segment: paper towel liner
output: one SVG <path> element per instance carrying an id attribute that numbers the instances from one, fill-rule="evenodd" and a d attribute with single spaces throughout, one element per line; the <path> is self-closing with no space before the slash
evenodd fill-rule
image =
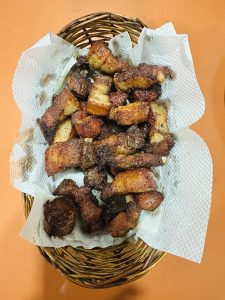
<path id="1" fill-rule="evenodd" d="M 167 65 L 176 73 L 176 79 L 163 84 L 162 101 L 166 101 L 169 105 L 169 127 L 176 137 L 176 143 L 169 156 L 168 162 L 165 166 L 156 168 L 158 175 L 157 182 L 160 190 L 164 193 L 165 199 L 159 208 L 152 212 L 142 212 L 138 225 L 128 236 L 139 237 L 152 247 L 159 249 L 196 262 L 200 262 L 202 257 L 211 203 L 212 177 L 212 161 L 208 148 L 203 139 L 188 127 L 199 119 L 204 112 L 205 102 L 197 81 L 195 73 L 187 35 L 176 33 L 172 23 L 168 23 L 154 30 L 145 28 L 141 32 L 137 46 L 133 47 L 128 33 L 125 32 L 114 37 L 109 41 L 109 46 L 113 53 L 127 59 L 131 64 L 136 65 L 140 63 Z M 70 245 L 74 247 L 81 246 L 89 249 L 97 246 L 104 247 L 121 243 L 125 238 L 113 238 L 108 234 L 97 234 L 89 235 L 82 232 L 78 223 L 72 233 L 62 238 L 50 238 L 43 229 L 43 204 L 48 200 L 54 199 L 52 192 L 57 185 L 65 178 L 70 178 L 76 181 L 80 187 L 83 183 L 83 173 L 73 169 L 61 172 L 52 177 L 47 177 L 44 164 L 44 153 L 47 145 L 36 121 L 45 111 L 50 106 L 52 95 L 60 89 L 65 77 L 78 56 L 87 54 L 87 49 L 79 49 L 54 34 L 49 33 L 32 47 L 22 54 L 17 66 L 13 80 L 13 96 L 22 113 L 22 123 L 19 135 L 11 153 L 10 166 L 12 185 L 22 192 L 32 195 L 35 199 L 29 216 L 21 232 L 20 236 L 39 246 L 50 247 L 59 247 Z"/>

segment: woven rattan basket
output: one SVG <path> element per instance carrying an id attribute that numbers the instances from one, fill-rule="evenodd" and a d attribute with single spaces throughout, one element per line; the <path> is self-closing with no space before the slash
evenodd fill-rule
<path id="1" fill-rule="evenodd" d="M 91 288 L 103 288 L 115 286 L 129 282 L 139 278 L 145 274 L 151 268 L 164 257 L 165 253 L 150 247 L 140 240 L 136 242 L 126 242 L 120 245 L 106 248 L 97 248 L 89 250 L 81 247 L 73 248 L 69 246 L 61 248 L 51 248 L 39 247 L 41 254 L 65 276 L 69 280 L 79 285 Z M 95 13 L 75 20 L 64 27 L 58 34 L 67 41 L 81 48 L 90 46 L 93 41 L 100 40 L 108 41 L 111 37 L 124 31 L 128 31 L 133 43 L 137 43 L 139 35 L 143 27 L 147 27 L 143 22 L 138 19 L 133 19 L 115 14 L 109 13 Z M 32 206 L 33 200 L 31 196 L 24 194 L 24 204 L 26 217 L 28 216 Z"/>

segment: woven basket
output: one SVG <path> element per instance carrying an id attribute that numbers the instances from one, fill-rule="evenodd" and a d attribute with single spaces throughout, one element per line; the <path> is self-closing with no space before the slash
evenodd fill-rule
<path id="1" fill-rule="evenodd" d="M 126 283 L 137 279 L 144 275 L 151 268 L 164 257 L 165 253 L 150 247 L 141 240 L 135 242 L 125 242 L 117 246 L 112 246 L 104 249 L 98 248 L 89 250 L 82 247 L 74 248 L 69 246 L 60 248 L 38 247 L 42 255 L 64 275 L 69 280 L 79 285 L 91 288 L 103 288 L 110 287 Z M 107 41 L 115 35 L 125 31 L 129 33 L 133 44 L 137 43 L 139 35 L 143 27 L 147 27 L 140 19 L 133 19 L 115 14 L 109 13 L 95 13 L 75 20 L 64 27 L 58 34 L 61 37 L 67 41 L 81 48 L 89 47 L 93 41 L 100 40 Z M 25 217 L 28 216 L 32 206 L 33 200 L 31 196 L 24 194 Z"/>

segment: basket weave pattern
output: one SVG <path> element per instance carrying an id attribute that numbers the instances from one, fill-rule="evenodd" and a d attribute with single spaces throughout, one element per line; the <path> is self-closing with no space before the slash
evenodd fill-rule
<path id="1" fill-rule="evenodd" d="M 132 281 L 141 277 L 163 257 L 165 253 L 150 247 L 141 240 L 135 242 L 125 242 L 120 245 L 108 247 L 104 249 L 98 248 L 89 250 L 82 247 L 74 248 L 69 246 L 60 248 L 43 247 L 39 247 L 41 254 L 65 276 L 69 280 L 79 285 L 91 288 L 104 288 L 118 285 Z M 99 40 L 107 41 L 113 36 L 125 31 L 129 33 L 133 44 L 137 43 L 139 35 L 143 27 L 148 27 L 138 19 L 134 19 L 110 13 L 95 13 L 75 20 L 64 27 L 58 34 L 62 38 L 80 48 L 89 47 L 94 41 Z M 25 213 L 26 219 L 32 207 L 33 199 L 31 196 L 24 194 L 23 200 L 24 200 Z"/>

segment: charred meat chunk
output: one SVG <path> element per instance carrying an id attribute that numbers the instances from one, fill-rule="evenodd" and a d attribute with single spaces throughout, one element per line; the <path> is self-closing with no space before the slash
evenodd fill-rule
<path id="1" fill-rule="evenodd" d="M 92 86 L 91 81 L 88 77 L 90 72 L 90 67 L 86 58 L 82 56 L 78 58 L 78 59 L 74 66 L 71 69 L 66 79 L 66 82 L 68 87 L 78 98 L 85 99 L 88 95 Z"/>
<path id="2" fill-rule="evenodd" d="M 109 161 L 109 165 L 115 168 L 122 169 L 126 169 L 142 167 L 155 167 L 160 166 L 164 164 L 161 155 L 154 154 L 150 153 L 138 152 L 140 153 L 136 153 L 128 155 L 120 155 L 116 156 Z"/>
<path id="3" fill-rule="evenodd" d="M 54 99 L 54 100 L 51 106 L 47 109 L 42 117 L 37 120 L 37 121 L 44 136 L 46 140 L 49 144 L 51 144 L 54 138 L 55 133 L 57 129 L 57 127 L 66 117 L 70 115 L 78 109 L 79 109 L 80 105 L 78 101 L 74 95 L 67 89 L 63 89 Z"/>
<path id="4" fill-rule="evenodd" d="M 106 43 L 99 41 L 93 43 L 89 51 L 88 56 L 88 61 L 91 66 L 95 69 L 107 74 L 113 74 L 116 72 L 118 72 L 127 66 L 127 64 L 124 60 L 119 57 L 113 55 L 111 51 L 108 47 Z"/>
<path id="5" fill-rule="evenodd" d="M 99 165 L 103 165 L 108 164 L 108 163 L 111 159 L 111 158 L 121 154 L 122 155 L 126 155 L 131 154 L 135 152 L 139 149 L 143 147 L 144 147 L 145 143 L 144 135 L 142 131 L 137 127 L 132 127 L 134 128 L 129 128 L 126 133 L 120 133 L 111 135 L 101 140 L 97 140 L 93 142 L 94 145 L 96 150 L 97 160 L 99 164 Z"/>
<path id="6" fill-rule="evenodd" d="M 86 170 L 84 173 L 84 184 L 90 187 L 90 188 L 94 188 L 98 190 L 102 190 L 105 186 L 107 183 L 107 174 L 106 170 L 98 166 L 96 166 Z"/>
<path id="7" fill-rule="evenodd" d="M 131 202 L 128 204 L 128 208 L 124 211 L 119 213 L 112 219 L 107 228 L 108 232 L 114 237 L 122 237 L 126 235 L 129 231 L 136 227 L 138 219 L 140 215 L 141 210 L 135 202 Z"/>
<path id="8" fill-rule="evenodd" d="M 161 86 L 159 83 L 155 83 L 150 89 L 136 89 L 132 92 L 132 96 L 131 96 L 134 101 L 143 101 L 150 102 L 155 101 L 160 97 L 161 93 Z"/>
<path id="9" fill-rule="evenodd" d="M 101 221 L 98 219 L 101 218 L 102 210 L 100 206 L 98 205 L 97 201 L 92 194 L 90 189 L 89 188 L 84 186 L 82 187 L 78 187 L 73 181 L 69 179 L 64 179 L 56 189 L 54 192 L 54 195 L 59 195 L 68 196 L 72 198 L 75 204 L 78 208 L 79 210 L 79 214 L 81 219 L 85 225 L 89 230 L 89 231 L 93 231 L 93 230 L 92 226 L 96 228 L 97 228 L 97 223 L 99 226 Z"/>
<path id="10" fill-rule="evenodd" d="M 154 190 L 149 192 L 137 194 L 134 195 L 135 199 L 136 202 L 139 207 L 144 210 L 151 211 L 155 210 L 162 202 L 164 198 L 163 194 L 161 192 Z"/>
<path id="11" fill-rule="evenodd" d="M 110 101 L 112 105 L 113 106 L 121 106 L 126 104 L 126 100 L 128 99 L 128 94 L 123 92 L 118 91 L 116 92 L 111 92 L 110 95 Z"/>
<path id="12" fill-rule="evenodd" d="M 103 210 L 103 218 L 105 222 L 105 224 L 107 224 L 119 213 L 126 210 L 128 208 L 128 204 L 126 200 L 126 195 L 118 195 L 113 197 L 110 199 L 108 199 L 107 203 L 104 205 Z"/>
<path id="13" fill-rule="evenodd" d="M 47 201 L 44 206 L 44 228 L 46 232 L 49 236 L 60 237 L 67 235 L 71 233 L 75 225 L 76 219 L 76 210 L 72 204 L 71 206 L 70 199 L 67 197 L 58 197 L 60 198 L 56 198 L 52 201 Z"/>
<path id="14" fill-rule="evenodd" d="M 153 84 L 157 83 L 161 83 L 164 82 L 168 77 L 168 79 L 172 79 L 172 72 L 169 67 L 154 65 L 150 65 L 143 63 L 136 67 L 129 67 L 121 72 L 114 75 L 114 83 L 117 89 L 123 91 L 127 91 L 133 88 L 137 88 L 146 89 L 150 88 Z"/>

